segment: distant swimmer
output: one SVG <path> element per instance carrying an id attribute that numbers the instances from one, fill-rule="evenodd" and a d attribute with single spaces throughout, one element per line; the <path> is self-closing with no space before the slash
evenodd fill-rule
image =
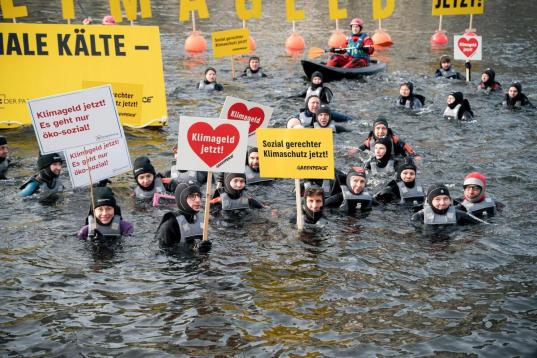
<path id="1" fill-rule="evenodd" d="M 205 71 L 204 76 L 205 74 L 205 78 L 198 83 L 197 88 L 201 90 L 212 91 L 223 91 L 224 87 L 220 84 L 216 82 L 216 69 L 212 67 L 208 67 Z"/>
<path id="2" fill-rule="evenodd" d="M 462 75 L 454 69 L 451 63 L 451 59 L 448 55 L 443 55 L 440 59 L 440 68 L 437 69 L 435 73 L 435 77 L 438 78 L 456 79 L 460 80 L 464 79 Z"/>

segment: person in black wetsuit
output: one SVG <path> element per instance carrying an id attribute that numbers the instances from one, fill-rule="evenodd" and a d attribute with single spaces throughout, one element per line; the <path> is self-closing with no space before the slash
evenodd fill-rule
<path id="1" fill-rule="evenodd" d="M 446 119 L 455 119 L 463 121 L 469 121 L 473 120 L 474 113 L 471 109 L 469 101 L 466 99 L 464 99 L 462 92 L 451 92 L 447 98 L 447 106 L 445 109 L 443 116 Z"/>
<path id="2" fill-rule="evenodd" d="M 147 200 L 153 199 L 154 193 L 163 194 L 171 193 L 174 191 L 176 182 L 172 181 L 165 184 L 162 180 L 162 175 L 156 173 L 155 169 L 151 163 L 149 158 L 145 156 L 142 156 L 135 159 L 133 166 L 133 174 L 137 185 L 134 190 L 134 195 L 136 199 Z"/>
<path id="3" fill-rule="evenodd" d="M 495 80 L 495 71 L 490 68 L 487 68 L 482 72 L 481 77 L 481 81 L 477 88 L 477 92 L 482 92 L 488 94 L 495 91 L 500 91 L 501 89 L 501 84 Z"/>
<path id="4" fill-rule="evenodd" d="M 211 201 L 211 204 L 214 208 L 213 212 L 221 211 L 224 214 L 228 215 L 241 214 L 252 208 L 259 209 L 264 207 L 262 204 L 248 194 L 246 188 L 246 178 L 245 174 L 239 173 L 225 173 L 223 180 L 223 186 L 216 191 L 214 197 Z"/>
<path id="5" fill-rule="evenodd" d="M 205 78 L 198 83 L 197 88 L 201 90 L 212 91 L 223 91 L 223 85 L 220 84 L 216 82 L 216 69 L 212 67 L 208 67 L 205 71 L 204 76 L 205 74 Z"/>
<path id="6" fill-rule="evenodd" d="M 56 193 L 63 192 L 64 187 L 59 177 L 62 169 L 62 158 L 57 152 L 44 155 L 40 155 L 37 162 L 39 172 L 23 183 L 20 188 L 21 190 L 18 194 L 19 196 L 24 197 L 29 196 L 35 193 L 39 193 L 44 198 L 47 196 L 54 197 Z"/>
<path id="7" fill-rule="evenodd" d="M 334 133 L 350 132 L 345 127 L 335 124 L 332 120 L 332 112 L 327 105 L 321 105 L 317 110 L 314 118 L 315 118 L 313 125 L 314 128 L 328 128 L 332 129 Z"/>
<path id="8" fill-rule="evenodd" d="M 271 178 L 260 177 L 259 155 L 259 151 L 257 147 L 250 147 L 247 151 L 245 167 L 245 171 L 246 183 L 247 185 L 256 184 L 271 184 L 275 179 Z"/>
<path id="9" fill-rule="evenodd" d="M 420 183 L 416 181 L 417 168 L 412 158 L 406 157 L 397 167 L 396 179 L 391 181 L 374 196 L 376 200 L 383 203 L 398 202 L 402 204 L 409 204 L 415 206 L 416 208 L 421 207 L 425 197 L 424 189 Z"/>
<path id="10" fill-rule="evenodd" d="M 451 63 L 451 59 L 450 57 L 446 55 L 442 55 L 440 59 L 440 68 L 437 69 L 435 73 L 435 78 L 439 78 L 456 79 L 460 80 L 464 79 L 462 75 L 458 72 L 454 70 Z"/>
<path id="11" fill-rule="evenodd" d="M 8 143 L 5 137 L 1 136 L 0 137 L 0 180 L 4 180 L 8 178 L 6 177 L 8 168 L 11 161 L 12 160 L 8 159 L 9 149 Z"/>
<path id="12" fill-rule="evenodd" d="M 400 95 L 397 100 L 396 103 L 398 106 L 410 109 L 419 109 L 423 107 L 425 101 L 425 97 L 421 95 L 413 93 L 414 87 L 412 82 L 408 81 L 401 84 L 400 87 Z"/>
<path id="13" fill-rule="evenodd" d="M 203 236 L 204 217 L 200 211 L 202 207 L 201 191 L 198 185 L 193 181 L 179 183 L 175 189 L 175 195 L 178 212 L 169 212 L 164 215 L 157 229 L 155 237 L 162 248 L 171 248 L 182 247 L 191 248 L 196 244 L 196 240 L 201 240 Z M 211 247 L 211 241 L 201 241 L 198 247 L 198 251 L 208 251 Z"/>
<path id="14" fill-rule="evenodd" d="M 268 77 L 260 66 L 260 58 L 257 56 L 252 56 L 249 60 L 249 64 L 247 68 L 242 73 L 241 77 L 252 78 L 259 78 Z"/>
<path id="15" fill-rule="evenodd" d="M 502 106 L 511 110 L 525 108 L 531 109 L 535 109 L 535 107 L 529 100 L 526 95 L 522 93 L 522 85 L 518 82 L 514 82 L 509 86 L 507 94 L 506 93 L 502 102 Z"/>
<path id="16" fill-rule="evenodd" d="M 344 178 L 345 184 L 340 186 L 341 190 L 339 193 L 333 195 L 326 199 L 325 206 L 331 208 L 338 207 L 344 210 L 348 215 L 352 215 L 358 211 L 362 212 L 366 212 L 370 211 L 375 203 L 373 198 L 366 186 L 367 184 L 367 179 L 365 170 L 360 167 L 353 167 Z"/>
<path id="17" fill-rule="evenodd" d="M 364 164 L 364 168 L 370 173 L 374 175 L 377 174 L 386 174 L 390 175 L 395 173 L 395 167 L 397 166 L 397 162 L 393 159 L 391 151 L 391 143 L 388 137 L 384 137 L 375 142 L 374 149 L 374 156 Z"/>

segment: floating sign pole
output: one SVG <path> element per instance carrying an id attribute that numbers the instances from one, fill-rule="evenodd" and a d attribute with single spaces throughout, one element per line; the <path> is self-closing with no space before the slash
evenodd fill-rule
<path id="1" fill-rule="evenodd" d="M 302 210 L 301 206 L 302 202 L 300 192 L 301 192 L 300 187 L 300 179 L 295 179 L 295 185 L 296 199 L 297 219 L 297 226 L 298 230 L 303 230 L 304 228 L 304 223 Z"/>
<path id="2" fill-rule="evenodd" d="M 466 75 L 466 82 L 470 82 L 471 80 L 471 62 L 467 60 L 465 63 Z"/>
<path id="3" fill-rule="evenodd" d="M 205 199 L 204 220 L 203 236 L 202 241 L 207 241 L 208 239 L 208 230 L 210 211 L 211 192 L 212 186 L 212 171 L 208 171 L 207 184 Z"/>
<path id="4" fill-rule="evenodd" d="M 94 228 L 92 229 L 96 229 L 96 224 L 97 224 L 95 216 L 95 205 L 93 191 L 93 185 L 92 181 L 91 170 L 87 154 L 86 147 L 84 147 L 85 156 L 89 179 L 90 197 L 92 211 Z"/>
<path id="5" fill-rule="evenodd" d="M 231 60 L 232 72 L 232 80 L 236 80 L 236 74 L 235 67 L 234 56 L 231 56 Z"/>

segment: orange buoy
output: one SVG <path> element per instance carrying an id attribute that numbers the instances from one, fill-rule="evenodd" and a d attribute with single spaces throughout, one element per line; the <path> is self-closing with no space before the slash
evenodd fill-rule
<path id="1" fill-rule="evenodd" d="M 346 37 L 341 30 L 334 30 L 328 41 L 328 46 L 332 48 L 344 48 L 346 44 Z"/>
<path id="2" fill-rule="evenodd" d="M 207 43 L 203 36 L 202 36 L 200 32 L 196 31 L 192 31 L 185 41 L 185 43 L 184 47 L 187 52 L 195 53 L 199 53 L 204 52 L 207 48 Z"/>
<path id="3" fill-rule="evenodd" d="M 285 43 L 286 50 L 287 49 L 293 51 L 300 51 L 304 50 L 305 46 L 305 42 L 303 38 L 299 33 L 295 32 L 293 32 L 287 39 Z"/>
<path id="4" fill-rule="evenodd" d="M 437 31 L 431 36 L 430 43 L 434 45 L 446 45 L 448 42 L 448 38 L 445 32 L 443 31 Z"/>
<path id="5" fill-rule="evenodd" d="M 251 52 L 255 50 L 256 50 L 256 43 L 253 37 L 251 36 L 249 36 L 249 48 Z"/>
<path id="6" fill-rule="evenodd" d="M 384 47 L 390 46 L 394 44 L 389 34 L 382 29 L 381 28 L 376 30 L 372 37 L 373 43 L 374 41 L 375 48 L 377 48 L 377 45 Z"/>

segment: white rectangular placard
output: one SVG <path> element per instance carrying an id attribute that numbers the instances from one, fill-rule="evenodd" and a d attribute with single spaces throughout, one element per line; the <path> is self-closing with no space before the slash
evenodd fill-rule
<path id="1" fill-rule="evenodd" d="M 232 121 L 215 118 L 208 118 L 181 116 L 179 122 L 178 149 L 178 155 L 177 168 L 181 170 L 190 170 L 220 172 L 225 172 L 244 173 L 249 123 L 245 121 Z"/>
<path id="2" fill-rule="evenodd" d="M 124 135 L 123 137 L 69 149 L 65 151 L 66 162 L 71 182 L 73 187 L 81 187 L 90 185 L 90 178 L 89 171 L 91 171 L 91 179 L 92 183 L 118 175 L 132 170 L 132 165 L 127 144 Z"/>
<path id="3" fill-rule="evenodd" d="M 259 103 L 249 101 L 234 97 L 227 96 L 220 114 L 220 118 L 224 119 L 248 121 L 250 123 L 248 131 L 248 146 L 256 146 L 256 138 L 255 131 L 259 128 L 266 128 L 268 125 L 273 112 L 273 108 L 259 104 Z"/>
<path id="4" fill-rule="evenodd" d="M 454 38 L 454 60 L 479 61 L 482 59 L 482 36 L 475 36 L 456 35 Z"/>
<path id="5" fill-rule="evenodd" d="M 45 154 L 90 144 L 109 139 L 121 137 L 122 129 L 116 108 L 111 86 L 106 85 L 83 90 L 30 100 L 28 104 L 41 153 Z"/>

